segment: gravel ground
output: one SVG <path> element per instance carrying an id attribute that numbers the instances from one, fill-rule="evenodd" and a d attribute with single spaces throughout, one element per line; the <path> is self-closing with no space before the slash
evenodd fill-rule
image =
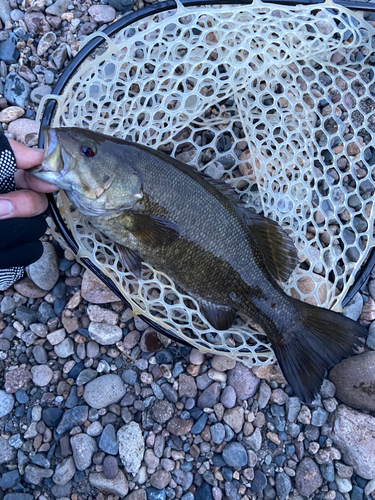
<path id="1" fill-rule="evenodd" d="M 332 370 L 314 404 L 305 406 L 295 397 L 276 366 L 249 369 L 228 359 L 203 355 L 194 349 L 180 346 L 158 335 L 128 309 L 90 273 L 80 266 L 69 251 L 63 251 L 48 233 L 43 237 L 45 250 L 41 260 L 29 267 L 26 277 L 0 295 L 0 500 L 92 499 L 160 500 L 178 498 L 185 500 L 295 499 L 358 500 L 375 498 L 375 297 L 375 275 L 347 308 L 346 314 L 368 326 L 370 334 L 363 353 L 342 363 Z M 141 9 L 151 1 L 109 0 L 107 5 L 67 0 L 0 1 L 0 119 L 10 135 L 33 147 L 37 143 L 38 127 L 35 121 L 35 111 L 42 96 L 50 92 L 66 64 L 77 53 L 79 40 L 132 9 Z"/>

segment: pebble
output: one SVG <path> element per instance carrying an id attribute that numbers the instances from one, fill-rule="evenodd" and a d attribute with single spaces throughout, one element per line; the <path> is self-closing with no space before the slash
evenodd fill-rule
<path id="1" fill-rule="evenodd" d="M 53 475 L 53 471 L 51 469 L 47 469 L 43 468 L 33 465 L 27 465 L 25 469 L 25 476 L 27 480 L 31 483 L 35 485 L 39 485 L 43 480 L 43 479 L 51 477 Z"/>
<path id="2" fill-rule="evenodd" d="M 236 363 L 235 359 L 227 357 L 227 356 L 216 355 L 212 358 L 211 363 L 212 369 L 222 372 L 232 369 L 235 367 Z"/>
<path id="3" fill-rule="evenodd" d="M 2 390 L 0 390 L 0 418 L 4 417 L 4 416 L 9 414 L 12 410 L 14 406 L 14 397 L 6 392 Z"/>
<path id="4" fill-rule="evenodd" d="M 236 433 L 240 433 L 242 429 L 244 422 L 244 409 L 241 407 L 237 406 L 237 407 L 230 409 L 225 410 L 223 418 L 224 422 L 228 424 L 233 430 Z"/>
<path id="5" fill-rule="evenodd" d="M 121 13 L 131 11 L 134 5 L 134 0 L 108 0 L 108 4 Z"/>
<path id="6" fill-rule="evenodd" d="M 90 474 L 89 479 L 90 484 L 95 487 L 100 491 L 104 491 L 115 495 L 119 495 L 122 497 L 126 496 L 129 490 L 128 482 L 123 472 L 120 469 L 117 474 L 113 479 L 105 477 L 104 473 L 94 473 Z"/>
<path id="7" fill-rule="evenodd" d="M 89 8 L 88 12 L 89 14 L 94 20 L 95 21 L 99 23 L 108 23 L 112 22 L 115 18 L 116 16 L 116 12 L 114 8 L 110 6 L 106 5 L 94 5 Z"/>
<path id="8" fill-rule="evenodd" d="M 254 474 L 254 478 L 251 484 L 251 491 L 255 493 L 259 493 L 263 491 L 267 484 L 267 478 L 263 472 L 259 470 L 256 470 Z"/>
<path id="9" fill-rule="evenodd" d="M 119 471 L 117 459 L 113 456 L 107 456 L 104 458 L 103 465 L 103 469 L 104 475 L 106 479 L 115 479 Z"/>
<path id="10" fill-rule="evenodd" d="M 40 40 L 37 47 L 37 55 L 39 56 L 43 56 L 50 48 L 56 41 L 56 37 L 55 33 L 51 32 L 47 32 L 49 33 L 44 34 Z"/>
<path id="11" fill-rule="evenodd" d="M 344 403 L 353 408 L 368 411 L 375 411 L 375 393 L 372 388 L 375 387 L 375 373 L 374 369 L 375 359 L 375 352 L 369 351 L 344 360 L 333 368 L 329 374 L 329 378 L 334 384 L 336 388 L 336 397 Z"/>
<path id="12" fill-rule="evenodd" d="M 323 481 L 319 468 L 315 461 L 310 458 L 304 458 L 299 464 L 296 471 L 295 482 L 296 487 L 299 493 L 304 496 L 309 497 L 322 485 Z"/>
<path id="13" fill-rule="evenodd" d="M 54 350 L 57 356 L 61 358 L 67 358 L 72 355 L 75 351 L 74 346 L 74 341 L 70 338 L 65 338 L 63 341 L 58 344 L 54 346 Z"/>
<path id="14" fill-rule="evenodd" d="M 202 393 L 199 397 L 197 403 L 197 407 L 202 409 L 207 408 L 213 408 L 215 404 L 219 402 L 221 387 L 220 383 L 214 382 L 208 387 Z"/>
<path id="15" fill-rule="evenodd" d="M 67 12 L 69 4 L 70 4 L 70 0 L 56 0 L 52 5 L 48 6 L 46 10 L 46 13 L 51 15 L 53 16 L 62 17 L 60 16 L 66 12 Z"/>
<path id="16" fill-rule="evenodd" d="M 352 489 L 352 484 L 350 480 L 346 478 L 343 478 L 337 475 L 335 477 L 335 481 L 338 488 L 338 491 L 341 493 L 349 493 Z"/>
<path id="17" fill-rule="evenodd" d="M 47 408 L 42 411 L 42 419 L 45 424 L 49 427 L 54 427 L 58 426 L 64 413 L 63 409 L 59 408 Z"/>
<path id="18" fill-rule="evenodd" d="M 24 109 L 18 106 L 9 106 L 9 107 L 5 109 L 0 112 L 0 123 L 7 123 L 7 124 L 22 117 L 25 113 Z"/>
<path id="19" fill-rule="evenodd" d="M 162 469 L 156 472 L 150 476 L 150 480 L 152 487 L 157 488 L 155 489 L 161 490 L 165 488 L 169 483 L 171 479 L 171 473 Z"/>
<path id="20" fill-rule="evenodd" d="M 76 471 L 76 469 L 73 457 L 67 457 L 61 462 L 57 463 L 54 473 L 52 478 L 55 483 L 59 485 L 63 485 L 72 479 Z"/>
<path id="21" fill-rule="evenodd" d="M 220 423 L 216 423 L 210 427 L 211 438 L 214 443 L 216 444 L 220 444 L 224 441 L 225 435 L 225 430 L 224 425 Z"/>
<path id="22" fill-rule="evenodd" d="M 166 500 L 166 493 L 164 489 L 160 490 L 153 487 L 149 487 L 148 489 L 147 487 L 147 500 Z"/>
<path id="23" fill-rule="evenodd" d="M 246 451 L 243 445 L 237 442 L 232 442 L 227 444 L 223 450 L 222 456 L 228 466 L 233 467 L 244 467 L 247 463 L 248 460 Z"/>
<path id="24" fill-rule="evenodd" d="M 32 90 L 32 91 L 30 95 L 31 100 L 35 103 L 40 103 L 42 98 L 47 95 L 49 95 L 52 93 L 52 89 L 53 88 L 48 85 L 41 85 Z"/>
<path id="25" fill-rule="evenodd" d="M 311 424 L 317 427 L 320 427 L 326 422 L 329 415 L 328 411 L 327 411 L 320 407 L 317 408 L 317 409 L 312 412 Z"/>
<path id="26" fill-rule="evenodd" d="M 256 428 L 252 435 L 248 437 L 245 437 L 243 440 L 248 447 L 252 450 L 256 452 L 260 450 L 262 443 L 262 437 L 261 432 L 259 428 Z"/>
<path id="27" fill-rule="evenodd" d="M 4 91 L 4 96 L 9 103 L 24 109 L 27 106 L 31 90 L 30 84 L 16 73 L 12 72 L 6 77 Z"/>
<path id="28" fill-rule="evenodd" d="M 260 384 L 260 380 L 255 376 L 251 370 L 241 363 L 237 362 L 236 366 L 231 370 L 228 371 L 228 385 L 232 386 L 236 393 L 237 398 L 241 400 L 245 400 L 249 398 L 254 396 Z"/>
<path id="29" fill-rule="evenodd" d="M 84 390 L 83 397 L 87 404 L 93 408 L 99 409 L 107 407 L 111 404 L 116 403 L 126 394 L 126 388 L 121 378 L 115 374 L 106 374 L 91 381 L 85 385 Z"/>
<path id="30" fill-rule="evenodd" d="M 17 141 L 22 143 L 29 147 L 36 146 L 38 142 L 39 126 L 36 121 L 31 119 L 25 118 L 20 118 L 9 123 L 8 130 L 9 133 L 13 134 Z M 23 106 L 19 102 L 14 103 L 21 107 Z M 40 285 L 33 280 L 38 287 Z M 30 267 L 35 264 L 37 263 L 33 263 Z M 25 103 L 23 107 L 26 107 Z M 41 259 L 44 257 L 42 255 Z"/>
<path id="31" fill-rule="evenodd" d="M 145 444 L 140 425 L 133 421 L 119 429 L 117 433 L 117 438 L 120 458 L 126 471 L 132 474 L 136 474 L 140 468 L 143 459 Z"/>
<path id="32" fill-rule="evenodd" d="M 205 355 L 198 350 L 199 349 L 193 348 L 190 353 L 189 357 L 190 363 L 192 363 L 194 365 L 199 366 L 203 364 L 205 359 Z"/>
<path id="33" fill-rule="evenodd" d="M 289 476 L 283 472 L 281 472 L 276 475 L 276 493 L 279 500 L 287 500 L 289 494 L 292 488 L 292 486 L 291 481 Z"/>
<path id="34" fill-rule="evenodd" d="M 154 420 L 160 424 L 164 424 L 165 423 L 172 418 L 172 417 L 174 413 L 174 406 L 170 403 L 167 401 L 163 400 L 161 401 L 157 401 L 154 406 L 152 412 Z"/>
<path id="35" fill-rule="evenodd" d="M 118 446 L 116 438 L 116 434 L 114 426 L 111 424 L 105 425 L 105 427 L 99 441 L 99 448 L 106 453 L 110 455 L 117 455 L 118 451 Z"/>
<path id="36" fill-rule="evenodd" d="M 98 447 L 94 438 L 86 434 L 81 433 L 71 437 L 70 442 L 72 450 L 74 460 L 76 468 L 80 471 L 83 471 L 90 467 L 92 459 L 93 454 L 97 451 Z"/>
<path id="37" fill-rule="evenodd" d="M 36 365 L 31 368 L 32 378 L 32 380 L 37 386 L 44 387 L 48 385 L 52 379 L 53 375 L 53 372 L 51 368 L 47 365 Z"/>
<path id="38" fill-rule="evenodd" d="M 115 343 L 122 339 L 122 331 L 119 326 L 102 323 L 91 322 L 88 330 L 91 338 L 99 344 L 102 345 L 110 345 Z"/>
<path id="39" fill-rule="evenodd" d="M 375 458 L 372 452 L 375 446 L 375 418 L 371 416 L 357 411 L 340 404 L 334 414 L 334 422 L 332 438 L 335 444 L 341 453 L 345 463 L 353 467 L 356 474 L 366 479 L 373 479 L 375 476 Z"/>
<path id="40" fill-rule="evenodd" d="M 5 383 L 4 387 L 6 392 L 12 394 L 16 392 L 20 389 L 25 389 L 32 378 L 32 376 L 30 372 L 24 368 L 16 368 L 7 372 L 5 376 Z"/>
<path id="41" fill-rule="evenodd" d="M 228 385 L 227 385 L 222 392 L 220 399 L 220 401 L 224 407 L 229 409 L 234 407 L 236 402 L 236 393 L 233 387 Z"/>
<path id="42" fill-rule="evenodd" d="M 17 38 L 15 34 L 9 31 L 7 39 L 0 42 L 0 60 L 7 64 L 14 64 L 18 61 L 20 54 L 17 48 Z"/>
<path id="43" fill-rule="evenodd" d="M 88 406 L 77 406 L 64 412 L 63 416 L 58 425 L 56 429 L 57 434 L 62 435 L 77 426 L 82 425 L 86 421 L 88 417 L 88 413 L 89 409 Z"/>
<path id="44" fill-rule="evenodd" d="M 192 428 L 193 424 L 193 420 L 192 419 L 188 419 L 184 420 L 178 417 L 175 417 L 170 420 L 169 420 L 167 424 L 167 428 L 168 432 L 169 432 L 175 436 L 183 436 L 189 433 Z"/>

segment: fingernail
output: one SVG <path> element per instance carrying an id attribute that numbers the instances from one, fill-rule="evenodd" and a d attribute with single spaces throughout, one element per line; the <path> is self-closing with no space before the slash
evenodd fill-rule
<path id="1" fill-rule="evenodd" d="M 6 200 L 0 200 L 0 217 L 4 217 L 11 214 L 13 211 L 13 205 L 10 201 Z"/>

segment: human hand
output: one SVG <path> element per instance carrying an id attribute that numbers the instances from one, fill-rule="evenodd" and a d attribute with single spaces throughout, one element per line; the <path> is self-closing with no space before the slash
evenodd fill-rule
<path id="1" fill-rule="evenodd" d="M 26 218 L 33 217 L 42 213 L 47 209 L 48 204 L 47 199 L 44 193 L 50 193 L 57 190 L 57 188 L 46 182 L 38 179 L 28 173 L 27 169 L 40 165 L 43 159 L 43 150 L 39 149 L 31 149 L 9 138 L 9 142 L 16 160 L 17 168 L 15 175 L 15 182 L 19 190 L 10 192 L 4 194 L 0 194 L 0 220 L 12 218 Z"/>

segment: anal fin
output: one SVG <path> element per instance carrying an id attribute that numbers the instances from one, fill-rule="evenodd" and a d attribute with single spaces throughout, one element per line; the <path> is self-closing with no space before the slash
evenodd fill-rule
<path id="1" fill-rule="evenodd" d="M 127 247 L 117 244 L 116 245 L 120 260 L 125 266 L 137 279 L 141 279 L 142 271 L 142 261 L 138 253 L 134 251 Z"/>
<path id="2" fill-rule="evenodd" d="M 209 301 L 205 300 L 200 300 L 200 307 L 201 311 L 207 320 L 215 329 L 220 330 L 225 330 L 229 329 L 232 325 L 235 319 L 236 315 L 236 311 L 232 308 L 228 306 L 219 305 Z"/>

